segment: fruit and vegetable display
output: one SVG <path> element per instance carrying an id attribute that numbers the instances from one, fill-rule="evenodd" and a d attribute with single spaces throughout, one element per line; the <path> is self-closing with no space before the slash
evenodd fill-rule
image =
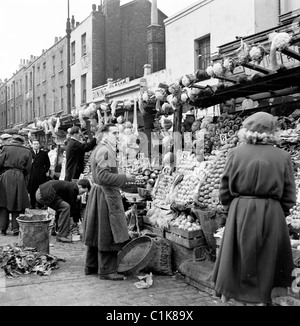
<path id="1" fill-rule="evenodd" d="M 293 229 L 298 230 L 299 230 L 300 233 L 300 203 L 298 202 L 290 211 L 290 215 L 286 217 L 286 221 Z"/>
<path id="2" fill-rule="evenodd" d="M 192 173 L 196 167 L 200 166 L 200 164 L 197 160 L 195 154 L 194 154 L 190 152 L 178 150 L 177 153 L 177 162 L 176 166 L 177 166 L 176 172 L 180 174 Z"/>
<path id="3" fill-rule="evenodd" d="M 165 209 L 161 209 L 160 207 L 154 206 L 147 212 L 146 216 L 149 220 L 152 226 L 157 227 L 161 229 L 167 229 L 169 226 L 171 220 L 173 219 L 174 215 L 173 211 Z"/>
<path id="4" fill-rule="evenodd" d="M 182 180 L 174 190 L 174 203 L 183 205 L 189 203 L 187 204 L 192 204 L 195 192 L 196 189 L 199 183 L 199 178 L 195 175 L 192 173 L 188 174 L 184 174 Z"/>
<path id="5" fill-rule="evenodd" d="M 169 225 L 175 227 L 189 231 L 192 231 L 201 230 L 201 226 L 199 220 L 195 218 L 191 215 L 184 212 L 181 212 L 179 215 L 170 221 Z"/>
<path id="6" fill-rule="evenodd" d="M 238 141 L 237 135 L 229 139 L 227 144 L 223 145 L 219 151 L 213 151 L 211 156 L 207 157 L 206 174 L 202 181 L 198 186 L 198 193 L 194 198 L 195 204 L 202 209 L 221 211 L 223 207 L 219 201 L 219 195 L 220 179 L 223 172 L 228 152 L 230 148 L 235 148 Z"/>
<path id="7" fill-rule="evenodd" d="M 172 175 L 164 174 L 160 174 L 153 190 L 154 200 L 153 199 L 153 204 L 159 207 L 166 208 L 170 206 L 166 203 L 166 199 L 168 195 L 169 194 L 173 183 L 177 174 L 173 173 Z"/>

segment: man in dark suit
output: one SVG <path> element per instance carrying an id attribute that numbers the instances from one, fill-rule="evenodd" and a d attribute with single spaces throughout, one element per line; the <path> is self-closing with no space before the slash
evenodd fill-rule
<path id="1" fill-rule="evenodd" d="M 36 192 L 36 201 L 43 205 L 47 206 L 56 211 L 56 223 L 58 228 L 57 230 L 58 232 L 56 238 L 57 242 L 63 242 L 68 243 L 72 241 L 68 236 L 70 230 L 71 216 L 75 219 L 80 219 L 80 211 L 79 207 L 80 205 L 79 196 L 89 191 L 91 187 L 89 180 L 85 179 L 81 179 L 76 182 L 78 183 L 60 180 L 51 180 L 39 186 L 38 190 Z"/>
<path id="2" fill-rule="evenodd" d="M 89 152 L 95 147 L 97 143 L 96 138 L 93 138 L 90 142 L 86 143 L 81 143 L 81 137 L 82 133 L 80 127 L 75 126 L 70 129 L 70 137 L 66 147 L 66 162 L 65 181 L 72 181 L 72 179 L 79 179 L 81 173 L 83 173 L 84 167 L 84 158 L 85 152 Z"/>
<path id="3" fill-rule="evenodd" d="M 36 209 L 34 208 L 39 208 L 43 207 L 40 204 L 36 203 L 35 194 L 39 186 L 40 185 L 47 181 L 47 175 L 46 175 L 49 170 L 50 166 L 50 162 L 49 157 L 47 151 L 40 149 L 40 144 L 38 140 L 33 140 L 32 145 L 32 154 L 33 160 L 29 180 L 28 187 L 28 191 L 30 195 L 30 200 L 31 208 Z"/>

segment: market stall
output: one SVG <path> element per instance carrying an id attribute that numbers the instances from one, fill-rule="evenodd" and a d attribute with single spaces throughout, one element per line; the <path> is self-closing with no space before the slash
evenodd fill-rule
<path id="1" fill-rule="evenodd" d="M 247 116 L 259 111 L 269 112 L 277 117 L 277 134 L 280 140 L 278 146 L 290 152 L 292 156 L 295 175 L 298 180 L 299 162 L 299 116 L 299 71 L 300 55 L 291 48 L 299 44 L 299 36 L 284 32 L 271 32 L 268 38 L 264 34 L 264 42 L 258 46 L 254 41 L 250 44 L 243 40 L 235 41 L 235 48 L 232 44 L 230 51 L 222 54 L 204 71 L 198 71 L 193 75 L 186 75 L 170 85 L 159 83 L 157 90 L 153 91 L 156 101 L 156 131 L 161 142 L 160 150 L 162 171 L 151 192 L 151 207 L 144 218 L 145 225 L 151 226 L 153 231 L 168 239 L 173 244 L 174 268 L 178 268 L 182 262 L 190 260 L 201 260 L 207 258 L 213 262 L 216 257 L 218 246 L 224 230 L 226 218 L 218 197 L 220 179 L 229 149 L 239 145 L 237 134 Z M 291 244 L 295 251 L 299 249 L 299 204 L 297 203 L 287 220 L 291 233 Z M 212 77 L 220 81 L 214 86 L 208 85 L 205 80 Z M 294 59 L 292 63 L 282 64 L 288 55 Z M 269 59 L 269 65 L 266 69 L 265 63 Z M 209 107 L 212 114 L 206 114 Z M 284 58 L 279 65 L 279 57 Z M 163 164 L 167 160 L 169 164 Z"/>

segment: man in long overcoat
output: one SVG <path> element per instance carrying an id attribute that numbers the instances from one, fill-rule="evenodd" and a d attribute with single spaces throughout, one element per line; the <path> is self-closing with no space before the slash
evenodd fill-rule
<path id="1" fill-rule="evenodd" d="M 3 146 L 0 152 L 0 227 L 2 235 L 6 235 L 9 223 L 9 213 L 12 213 L 12 230 L 14 235 L 18 235 L 19 227 L 18 223 L 16 219 L 21 213 L 24 213 L 25 209 L 29 207 L 29 201 L 27 187 L 27 182 L 31 167 L 32 161 L 32 155 L 30 149 L 25 147 L 23 138 L 19 135 L 14 135 L 14 136 L 10 143 Z"/>
<path id="2" fill-rule="evenodd" d="M 33 160 L 29 178 L 28 191 L 30 195 L 30 200 L 31 208 L 35 209 L 36 208 L 42 208 L 41 204 L 36 202 L 35 194 L 39 186 L 47 181 L 47 175 L 46 175 L 49 170 L 50 166 L 50 162 L 48 154 L 44 149 L 40 149 L 40 144 L 38 140 L 33 140 L 32 145 L 32 154 Z"/>
<path id="3" fill-rule="evenodd" d="M 117 127 L 113 124 L 107 124 L 102 128 L 103 137 L 100 143 L 92 153 L 91 158 L 91 167 L 94 184 L 90 192 L 83 222 L 83 241 L 87 247 L 85 271 L 86 275 L 99 273 L 101 279 L 118 280 L 123 280 L 124 276 L 117 273 L 117 254 L 128 241 L 129 239 L 126 217 L 120 191 L 127 181 L 134 181 L 135 178 L 129 174 L 118 174 L 116 158 L 116 144 L 119 132 Z"/>
<path id="4" fill-rule="evenodd" d="M 68 141 L 66 148 L 66 162 L 65 181 L 72 181 L 72 179 L 78 179 L 83 172 L 84 168 L 84 158 L 85 152 L 89 152 L 96 146 L 97 142 L 94 137 L 90 142 L 86 143 L 82 143 L 80 140 L 81 136 L 81 129 L 77 126 L 73 126 L 70 131 L 70 138 Z"/>

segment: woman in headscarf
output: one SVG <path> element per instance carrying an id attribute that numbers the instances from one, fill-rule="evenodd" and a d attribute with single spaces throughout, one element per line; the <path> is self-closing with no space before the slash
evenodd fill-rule
<path id="1" fill-rule="evenodd" d="M 293 260 L 288 228 L 285 219 L 296 202 L 296 193 L 294 176 L 291 158 L 289 153 L 274 146 L 276 142 L 275 132 L 276 122 L 274 117 L 268 113 L 258 112 L 245 119 L 243 127 L 239 132 L 239 139 L 242 144 L 228 153 L 227 161 L 221 179 L 219 196 L 222 204 L 228 213 L 224 234 L 215 265 L 212 277 L 217 295 L 222 296 L 222 300 L 234 299 L 244 304 L 266 305 L 271 302 L 271 293 L 274 288 L 281 287 L 286 288 L 291 286 L 292 282 Z"/>

